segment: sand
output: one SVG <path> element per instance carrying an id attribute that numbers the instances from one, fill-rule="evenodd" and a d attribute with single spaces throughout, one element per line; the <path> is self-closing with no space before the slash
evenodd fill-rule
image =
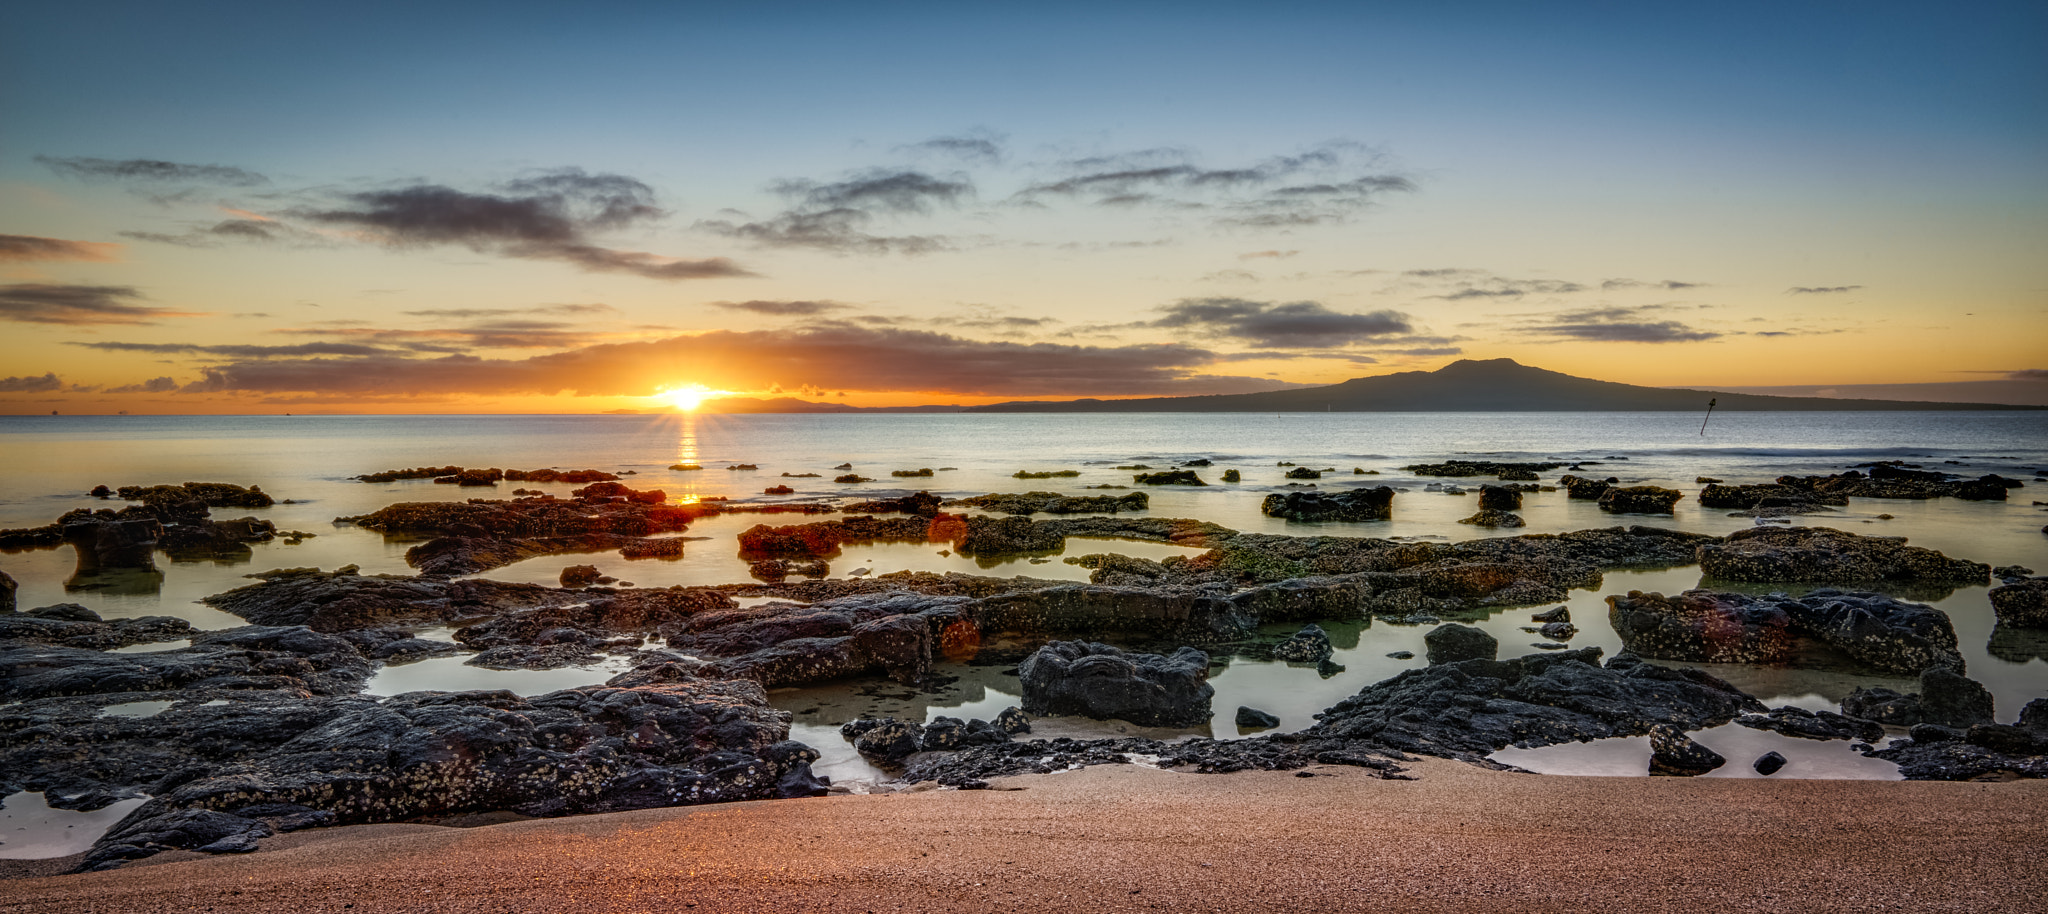
<path id="1" fill-rule="evenodd" d="M 1280 771 L 1195 776 L 1121 765 L 1000 780 L 996 791 L 932 791 L 671 809 L 459 828 L 418 825 L 363 826 L 276 836 L 250 855 L 209 857 L 179 851 L 108 873 L 0 880 L 0 910 L 67 912 L 164 911 L 537 911 L 588 914 L 643 911 L 1618 911 L 2048 911 L 2048 782 L 1959 783 L 1601 778 L 1512 774 L 1427 759 L 1414 765 L 1416 781 L 1381 781 L 1349 767 L 1317 767 L 1313 778 Z"/>

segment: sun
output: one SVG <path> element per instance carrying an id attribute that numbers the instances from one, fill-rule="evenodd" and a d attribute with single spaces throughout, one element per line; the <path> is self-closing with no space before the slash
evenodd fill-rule
<path id="1" fill-rule="evenodd" d="M 707 399 L 726 392 L 711 390 L 700 384 L 693 384 L 663 391 L 659 396 L 665 398 L 676 408 L 685 411 L 695 411 Z"/>

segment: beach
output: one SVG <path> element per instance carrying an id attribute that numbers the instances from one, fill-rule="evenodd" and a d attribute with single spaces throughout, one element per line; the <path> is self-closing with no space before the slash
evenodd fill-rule
<path id="1" fill-rule="evenodd" d="M 461 829 L 414 824 L 361 826 L 284 835 L 254 854 L 216 857 L 174 851 L 112 872 L 0 881 L 0 911 L 580 911 L 1247 911 L 2048 911 L 2048 784 L 1635 779 L 1532 775 L 1487 771 L 1447 760 L 1420 760 L 1411 781 L 1375 779 L 1352 767 L 1318 766 L 1306 778 L 1287 771 L 1194 776 L 1125 765 L 1002 779 L 989 791 L 940 790 L 652 810 Z"/>

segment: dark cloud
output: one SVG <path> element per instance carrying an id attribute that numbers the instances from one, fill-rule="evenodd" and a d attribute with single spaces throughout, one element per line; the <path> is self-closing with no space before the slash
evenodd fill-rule
<path id="1" fill-rule="evenodd" d="M 198 165 L 146 159 L 117 160 L 86 157 L 53 157 L 38 155 L 34 159 L 61 175 L 77 179 L 96 182 L 191 183 L 246 187 L 268 184 L 270 179 L 260 174 L 236 167 L 216 165 Z"/>
<path id="2" fill-rule="evenodd" d="M 715 307 L 773 316 L 814 316 L 831 311 L 847 309 L 851 306 L 835 302 L 802 300 L 790 301 L 751 300 L 738 302 L 728 301 L 711 302 Z"/>
<path id="3" fill-rule="evenodd" d="M 395 353 L 391 349 L 368 345 L 341 343 L 309 343 L 273 346 L 230 344 L 150 343 L 112 341 L 69 341 L 68 345 L 104 351 L 133 352 L 156 354 L 186 354 L 220 356 L 245 359 L 283 357 L 388 355 Z"/>
<path id="4" fill-rule="evenodd" d="M 1006 137 L 986 131 L 977 131 L 970 135 L 939 137 L 919 143 L 900 146 L 899 150 L 915 153 L 935 153 L 952 156 L 968 162 L 981 163 L 998 163 L 1004 158 Z"/>
<path id="5" fill-rule="evenodd" d="M 1787 294 L 1826 294 L 1845 293 L 1862 289 L 1862 285 L 1845 285 L 1843 286 L 1817 287 L 1794 287 L 1787 290 Z"/>
<path id="6" fill-rule="evenodd" d="M 277 222 L 244 218 L 221 221 L 207 228 L 196 228 L 181 234 L 140 231 L 119 231 L 121 236 L 144 241 L 196 248 L 218 248 L 223 242 L 251 243 L 268 243 L 291 242 L 304 244 L 325 242 L 318 235 Z"/>
<path id="7" fill-rule="evenodd" d="M 62 389 L 63 385 L 60 379 L 53 371 L 42 376 L 21 376 L 0 378 L 0 393 L 44 393 Z"/>
<path id="8" fill-rule="evenodd" d="M 719 219 L 696 223 L 699 229 L 772 247 L 810 248 L 841 253 L 880 254 L 924 254 L 950 249 L 950 242 L 943 237 L 918 235 L 892 236 L 869 234 L 864 227 L 874 218 L 864 210 L 843 208 L 811 213 L 789 212 L 761 222 L 736 223 Z"/>
<path id="9" fill-rule="evenodd" d="M 783 195 L 799 199 L 805 211 L 852 209 L 865 211 L 920 214 L 929 212 L 934 204 L 953 205 L 974 192 L 973 185 L 962 176 L 949 180 L 914 171 L 872 171 L 844 181 L 822 184 L 804 180 L 779 181 L 772 189 Z"/>
<path id="10" fill-rule="evenodd" d="M 790 330 L 714 332 L 647 342 L 610 343 L 518 360 L 483 359 L 462 355 L 433 359 L 382 357 L 366 359 L 253 361 L 208 368 L 203 379 L 184 388 L 193 391 L 272 393 L 313 392 L 361 395 L 512 394 L 650 395 L 663 386 L 688 381 L 734 390 L 796 389 L 805 385 L 831 390 L 897 391 L 970 396 L 1168 395 L 1272 389 L 1276 381 L 1203 375 L 1194 370 L 1215 360 L 1210 351 L 1182 344 L 1107 347 L 972 340 L 940 333 L 829 322 Z"/>
<path id="11" fill-rule="evenodd" d="M 974 195 L 974 185 L 963 176 L 943 178 L 916 171 L 873 170 L 839 182 L 823 183 L 800 179 L 776 182 L 770 189 L 795 201 L 791 208 L 767 219 L 755 221 L 717 220 L 699 221 L 698 229 L 771 247 L 809 248 L 849 254 L 926 254 L 951 248 L 951 242 L 942 236 L 873 234 L 868 227 L 880 216 L 924 215 L 937 206 L 952 206 Z"/>
<path id="12" fill-rule="evenodd" d="M 1568 294 L 1584 291 L 1585 287 L 1577 283 L 1552 280 L 1520 280 L 1488 275 L 1483 278 L 1459 283 L 1460 287 L 1454 291 L 1431 297 L 1451 301 L 1504 298 L 1518 298 L 1532 294 Z"/>
<path id="13" fill-rule="evenodd" d="M 1412 192 L 1418 187 L 1407 177 L 1378 172 L 1380 157 L 1354 144 L 1335 143 L 1298 155 L 1273 157 L 1241 167 L 1210 168 L 1197 165 L 1185 150 L 1153 149 L 1124 154 L 1071 160 L 1055 166 L 1064 176 L 1031 184 L 1012 197 L 1012 203 L 1041 205 L 1048 199 L 1068 199 L 1110 206 L 1153 206 L 1176 209 L 1213 209 L 1215 223 L 1221 226 L 1278 229 L 1342 222 L 1389 192 Z"/>
<path id="14" fill-rule="evenodd" d="M 1421 347 L 1387 350 L 1383 350 L 1388 354 L 1418 357 L 1446 356 L 1463 354 L 1464 350 L 1460 347 L 1450 346 L 1446 347 Z"/>
<path id="15" fill-rule="evenodd" d="M 1186 299 L 1160 308 L 1167 316 L 1145 324 L 1152 327 L 1187 330 L 1217 337 L 1234 339 L 1259 348 L 1330 348 L 1375 341 L 1413 331 L 1406 314 L 1386 310 L 1357 314 L 1332 311 L 1318 302 L 1265 303 L 1233 298 Z"/>
<path id="16" fill-rule="evenodd" d="M 296 215 L 314 222 L 353 229 L 393 247 L 457 245 L 518 258 L 565 261 L 592 272 L 617 272 L 664 280 L 753 276 L 726 258 L 687 260 L 596 246 L 587 239 L 588 232 L 634 226 L 662 216 L 650 187 L 631 177 L 563 169 L 507 182 L 500 193 L 471 193 L 440 185 L 422 185 L 346 194 L 344 208 L 302 211 Z"/>
<path id="17" fill-rule="evenodd" d="M 403 315 L 436 318 L 470 319 L 507 316 L 521 314 L 596 314 L 615 313 L 617 309 L 607 304 L 599 303 L 566 303 L 522 308 L 476 308 L 454 309 L 427 309 L 403 311 Z"/>
<path id="18" fill-rule="evenodd" d="M 1651 282 L 1623 278 L 1604 280 L 1601 285 L 1602 291 L 1618 291 L 1643 288 L 1669 291 L 1676 291 L 1702 287 L 1701 283 L 1667 280 Z"/>
<path id="19" fill-rule="evenodd" d="M 1656 305 L 1642 308 L 1612 308 L 1586 309 L 1549 315 L 1540 322 L 1517 328 L 1520 332 L 1559 339 L 1576 341 L 1657 343 L 1702 341 L 1722 337 L 1721 333 L 1697 329 L 1673 320 L 1646 320 L 1660 310 Z"/>
<path id="20" fill-rule="evenodd" d="M 120 245 L 108 243 L 75 241 L 43 237 L 0 234 L 0 263 L 19 262 L 44 262 L 67 261 L 104 262 L 117 260 Z"/>
<path id="21" fill-rule="evenodd" d="M 142 297 L 133 287 L 26 283 L 0 286 L 0 321 L 69 325 L 124 324 L 146 324 L 160 318 L 201 316 L 197 313 L 136 305 L 128 302 Z"/>
<path id="22" fill-rule="evenodd" d="M 178 389 L 178 384 L 171 376 L 161 376 L 136 384 L 126 385 L 109 389 L 105 392 L 112 394 L 137 393 L 165 393 L 174 391 Z"/>
<path id="23" fill-rule="evenodd" d="M 323 326 L 289 328 L 277 332 L 323 337 L 371 346 L 392 347 L 417 352 L 461 353 L 474 348 L 560 349 L 590 344 L 606 337 L 607 333 L 590 329 L 585 325 L 566 322 L 504 319 L 478 322 L 458 327 L 422 329 L 381 328 L 350 321 L 324 322 Z"/>

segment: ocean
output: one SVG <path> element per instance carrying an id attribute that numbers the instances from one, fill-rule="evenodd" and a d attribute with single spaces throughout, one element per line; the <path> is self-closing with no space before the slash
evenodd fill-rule
<path id="1" fill-rule="evenodd" d="M 794 501 L 881 497 L 926 489 L 947 497 L 1033 490 L 1096 495 L 1085 487 L 1132 484 L 1128 467 L 1210 459 L 1206 488 L 1150 487 L 1151 516 L 1200 518 L 1243 531 L 1450 541 L 1644 523 L 1718 535 L 1756 522 L 1697 505 L 1700 476 L 1747 484 L 1894 459 L 1971 476 L 1994 473 L 2030 481 L 2006 502 L 1858 500 L 1837 512 L 1792 521 L 1895 537 L 1971 560 L 2048 572 L 2048 479 L 2048 412 L 1832 412 L 1716 412 L 1711 418 L 1681 413 L 898 414 L 850 415 L 0 417 L 0 527 L 43 526 L 72 508 L 120 506 L 87 496 L 92 487 L 209 481 L 261 486 L 281 503 L 258 511 L 215 510 L 216 518 L 249 513 L 315 536 L 298 545 L 259 543 L 247 562 L 159 562 L 163 575 L 66 590 L 74 565 L 70 548 L 0 553 L 0 567 L 19 581 L 22 608 L 73 601 L 109 617 L 176 615 L 209 629 L 243 623 L 197 602 L 267 568 L 359 566 L 364 573 L 410 574 L 403 553 L 413 543 L 334 522 L 397 502 L 509 496 L 510 483 L 494 491 L 410 481 L 369 485 L 352 476 L 421 465 L 631 471 L 626 483 L 680 500 Z M 1382 621 L 1328 624 L 1344 672 L 1324 678 L 1313 669 L 1235 658 L 1214 675 L 1216 719 L 1198 735 L 1237 736 L 1231 711 L 1243 704 L 1278 714 L 1283 730 L 1307 727 L 1316 711 L 1423 660 L 1387 656 L 1420 649 L 1424 627 Z M 1527 495 L 1522 530 L 1488 530 L 1455 523 L 1475 510 L 1471 498 L 1426 490 L 1429 483 L 1479 483 L 1413 476 L 1401 466 L 1448 459 L 1580 461 L 1588 474 L 1686 491 L 1673 517 L 1616 517 L 1559 492 Z M 848 687 L 778 690 L 770 699 L 796 715 L 795 735 L 825 752 L 820 771 L 848 780 L 879 778 L 838 737 L 836 725 L 861 714 L 989 716 L 1018 700 L 1015 679 L 992 667 L 960 667 L 957 681 L 937 693 L 879 694 Z M 613 554 L 541 557 L 484 573 L 485 578 L 553 584 L 563 565 L 586 563 L 639 586 L 749 582 L 733 537 L 756 522 L 799 522 L 745 515 L 698 522 L 682 558 L 629 560 Z M 2048 639 L 1993 642 L 1987 588 L 1978 585 L 1933 602 L 1953 618 L 1971 674 L 1993 690 L 2001 721 L 2048 692 Z M 1386 484 L 1398 488 L 1392 521 L 1305 525 L 1262 516 L 1259 502 L 1286 484 L 1284 463 L 1333 470 L 1316 483 L 1325 490 Z M 460 656 L 386 668 L 369 686 L 379 695 L 419 689 L 510 688 L 527 694 L 603 681 L 616 667 L 514 673 L 467 667 Z M 1054 559 L 979 562 L 921 544 L 856 547 L 831 563 L 834 576 L 912 569 L 1086 581 L 1086 570 Z M 1773 704 L 1828 708 L 1858 684 L 1913 689 L 1913 682 L 1844 672 L 1714 664 L 1713 671 Z M 1602 598 L 1631 590 L 1675 592 L 1699 585 L 1697 567 L 1608 573 L 1600 588 L 1574 593 L 1568 605 L 1582 632 L 1572 643 L 1619 651 Z M 1556 747 L 1512 757 L 1535 770 L 1636 772 L 1633 748 Z M 1897 773 L 1832 744 L 1806 744 L 1785 776 L 1882 777 Z M 1501 639 L 1503 657 L 1532 652 L 1527 609 L 1511 609 L 1476 622 Z M 1154 558 L 1195 551 L 1165 544 L 1073 540 L 1066 556 L 1109 551 Z M 1733 754 L 1798 741 L 1747 730 L 1700 738 Z M 1060 721 L 1048 732 L 1099 735 L 1141 731 L 1126 725 Z M 1076 477 L 1020 480 L 1016 471 L 1077 470 Z M 834 484 L 842 463 L 876 482 Z M 891 470 L 933 469 L 932 478 L 892 479 Z M 1242 483 L 1220 483 L 1224 469 L 1240 470 Z M 570 485 L 533 485 L 564 496 Z M 762 494 L 784 483 L 794 495 Z"/>

